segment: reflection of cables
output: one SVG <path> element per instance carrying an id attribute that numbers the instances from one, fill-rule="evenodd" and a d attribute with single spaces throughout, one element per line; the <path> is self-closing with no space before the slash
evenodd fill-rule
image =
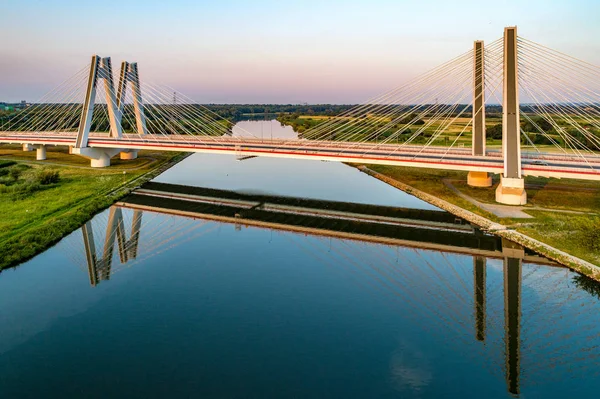
<path id="1" fill-rule="evenodd" d="M 464 336 L 463 322 L 455 318 L 452 312 L 437 311 L 435 305 L 442 304 L 446 307 L 450 304 L 439 298 L 434 299 L 436 294 L 440 295 L 444 288 L 429 290 L 425 286 L 421 289 L 415 285 L 413 276 L 407 275 L 403 267 L 396 267 L 389 259 L 386 261 L 380 258 L 377 263 L 382 262 L 403 276 L 395 279 L 390 272 L 372 261 L 361 260 L 362 257 L 366 257 L 367 249 L 377 248 L 380 255 L 382 246 L 377 244 L 357 243 L 352 242 L 350 246 L 346 240 L 334 240 L 344 247 L 343 250 L 334 252 L 337 256 L 342 257 L 342 264 L 352 264 L 366 271 L 368 270 L 360 266 L 363 262 L 381 278 L 375 277 L 385 287 L 392 291 L 394 299 L 399 299 L 404 304 L 413 304 L 412 308 L 420 318 L 428 314 L 418 310 L 424 307 L 432 313 L 431 324 L 437 324 L 442 322 L 440 326 L 445 331 L 454 330 L 456 337 L 462 340 L 466 346 L 470 344 L 470 339 Z M 422 292 L 428 292 L 427 299 L 433 299 L 435 306 L 428 306 L 425 297 L 421 301 L 413 299 L 422 296 Z M 424 272 L 422 268 L 409 262 L 413 270 L 420 274 Z M 427 281 L 432 282 L 436 279 L 429 276 Z M 318 237 L 318 241 L 323 242 L 323 238 Z M 491 357 L 482 355 L 483 359 Z M 409 253 L 416 250 L 409 249 Z M 385 284 L 386 280 L 391 284 Z M 337 247 L 333 245 L 332 249 Z M 475 349 L 479 351 L 484 349 Z"/>

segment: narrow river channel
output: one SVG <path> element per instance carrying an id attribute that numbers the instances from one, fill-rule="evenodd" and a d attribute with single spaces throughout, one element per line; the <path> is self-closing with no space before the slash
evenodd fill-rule
<path id="1" fill-rule="evenodd" d="M 410 398 L 415 397 L 512 398 L 596 397 L 600 389 L 600 289 L 583 277 L 546 261 L 520 260 L 508 271 L 512 258 L 486 257 L 405 246 L 380 244 L 150 212 L 138 213 L 122 208 L 126 260 L 118 249 L 108 251 L 112 262 L 90 270 L 89 255 L 101 260 L 112 210 L 105 211 L 43 253 L 13 269 L 0 273 L 0 398 L 184 398 Z M 227 156 L 194 154 L 155 179 L 159 182 L 235 191 L 242 193 L 286 196 L 431 210 L 438 209 L 341 163 L 260 158 L 240 160 Z M 234 127 L 234 134 L 252 134 L 258 137 L 294 137 L 295 132 L 275 121 L 243 121 Z M 139 233 L 132 248 L 132 227 L 137 224 Z"/>

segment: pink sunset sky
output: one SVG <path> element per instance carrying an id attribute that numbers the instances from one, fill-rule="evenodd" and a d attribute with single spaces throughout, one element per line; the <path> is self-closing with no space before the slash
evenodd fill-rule
<path id="1" fill-rule="evenodd" d="M 522 36 L 595 64 L 600 64 L 600 26 L 597 22 L 600 6 L 597 0 L 553 1 L 420 1 L 230 1 L 109 1 L 77 4 L 69 0 L 31 1 L 3 2 L 0 6 L 0 24 L 4 33 L 0 53 L 0 101 L 34 101 L 85 66 L 93 54 L 112 57 L 114 65 L 123 60 L 138 61 L 142 80 L 169 85 L 202 103 L 358 103 L 390 89 L 472 48 L 472 40 L 481 39 L 490 42 L 502 36 L 504 26 L 517 25 Z"/>

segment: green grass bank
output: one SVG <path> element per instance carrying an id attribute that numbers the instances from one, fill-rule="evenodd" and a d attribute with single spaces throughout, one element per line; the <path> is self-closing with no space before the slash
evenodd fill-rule
<path id="1" fill-rule="evenodd" d="M 528 195 L 528 204 L 520 209 L 532 217 L 527 219 L 506 217 L 499 217 L 459 195 L 455 190 L 485 205 L 495 205 L 495 190 L 499 182 L 496 176 L 492 188 L 474 188 L 466 184 L 467 172 L 450 171 L 377 165 L 352 165 L 364 166 L 375 172 L 480 216 L 490 221 L 504 225 L 509 229 L 515 231 L 595 265 L 600 266 L 600 182 L 589 182 L 565 179 L 551 179 L 526 177 L 526 188 Z M 544 255 L 557 260 L 556 254 L 537 248 L 531 248 Z M 571 266 L 568 262 L 564 262 L 567 266 Z"/>
<path id="2" fill-rule="evenodd" d="M 140 151 L 138 159 L 125 161 L 114 158 L 109 168 L 96 169 L 89 167 L 89 160 L 69 154 L 67 149 L 59 148 L 47 148 L 47 161 L 35 161 L 35 152 L 22 152 L 20 146 L 0 146 L 0 270 L 16 265 L 43 251 L 66 235 L 75 230 L 101 210 L 106 208 L 136 187 L 154 177 L 186 157 L 186 153 L 179 153 Z"/>

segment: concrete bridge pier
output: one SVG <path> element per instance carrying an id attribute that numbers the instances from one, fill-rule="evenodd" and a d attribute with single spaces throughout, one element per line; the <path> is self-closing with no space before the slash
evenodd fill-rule
<path id="1" fill-rule="evenodd" d="M 492 177 L 486 172 L 476 172 L 470 171 L 467 176 L 467 185 L 474 187 L 492 187 Z"/>
<path id="2" fill-rule="evenodd" d="M 132 160 L 137 158 L 138 157 L 138 153 L 137 150 L 128 150 L 124 151 L 121 151 L 120 154 L 120 159 L 123 160 Z"/>
<path id="3" fill-rule="evenodd" d="M 31 152 L 35 150 L 36 150 L 36 160 L 46 160 L 46 145 L 40 144 L 23 144 L 23 148 L 22 146 L 24 152 Z"/>
<path id="4" fill-rule="evenodd" d="M 44 145 L 37 145 L 35 146 L 36 150 L 36 159 L 39 160 L 46 160 L 46 146 Z"/>
<path id="5" fill-rule="evenodd" d="M 90 148 L 92 147 L 76 148 L 76 147 L 72 149 L 72 154 L 79 155 L 86 158 L 91 160 L 91 167 L 106 167 L 110 166 L 110 162 L 111 158 L 123 151 L 122 149 L 104 148 Z"/>
<path id="6" fill-rule="evenodd" d="M 486 150 L 485 113 L 485 82 L 484 45 L 483 41 L 474 41 L 473 90 L 472 131 L 472 154 L 475 156 L 485 156 Z M 472 171 L 468 173 L 467 184 L 474 187 L 492 187 L 492 182 L 491 176 L 486 172 Z"/>
<path id="7" fill-rule="evenodd" d="M 519 87 L 518 76 L 517 31 L 516 27 L 506 27 L 504 35 L 504 77 L 503 100 L 503 129 L 502 144 L 504 163 L 504 171 L 499 185 L 496 190 L 496 202 L 511 205 L 524 205 L 528 201 L 524 186 L 524 180 L 522 176 L 521 161 L 519 101 L 518 92 Z"/>

